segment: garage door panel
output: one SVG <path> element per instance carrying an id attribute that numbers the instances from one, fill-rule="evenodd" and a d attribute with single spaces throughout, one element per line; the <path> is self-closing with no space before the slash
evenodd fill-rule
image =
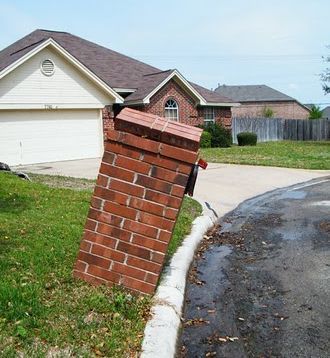
<path id="1" fill-rule="evenodd" d="M 69 110 L 65 111 L 0 111 L 0 161 L 6 162 L 10 165 L 40 163 L 54 161 L 80 159 L 98 157 L 102 154 L 103 146 L 102 129 L 102 125 L 98 110 Z"/>

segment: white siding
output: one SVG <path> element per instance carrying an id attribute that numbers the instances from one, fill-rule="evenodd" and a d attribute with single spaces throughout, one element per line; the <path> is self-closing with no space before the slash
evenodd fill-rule
<path id="1" fill-rule="evenodd" d="M 20 111 L 0 111 L 0 162 L 4 162 L 10 165 L 27 164 L 57 161 L 100 157 L 103 150 L 103 140 L 101 111 L 96 109 L 92 110 L 85 109 L 83 110 L 62 110 L 48 111 L 44 110 Z"/>
<path id="2" fill-rule="evenodd" d="M 42 109 L 51 107 L 56 108 L 102 108 L 104 105 L 113 103 L 113 99 L 99 89 L 78 70 L 65 59 L 55 50 L 46 47 L 37 54 L 18 67 L 12 72 L 0 80 L 0 108 L 29 108 Z M 40 67 L 41 62 L 46 59 L 51 59 L 55 64 L 55 73 L 51 76 L 46 76 L 41 72 Z"/>

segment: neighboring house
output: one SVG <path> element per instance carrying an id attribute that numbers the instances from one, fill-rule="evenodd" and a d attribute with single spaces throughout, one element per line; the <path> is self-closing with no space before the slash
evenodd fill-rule
<path id="1" fill-rule="evenodd" d="M 103 152 L 103 132 L 112 127 L 114 117 L 123 107 L 127 106 L 182 122 L 194 125 L 209 121 L 215 121 L 231 126 L 231 114 L 232 100 L 188 81 L 176 70 L 162 71 L 156 68 L 68 33 L 43 30 L 37 30 L 0 51 L 0 161 L 13 165 L 98 157 Z"/>
<path id="2" fill-rule="evenodd" d="M 327 119 L 330 120 L 330 106 L 325 107 L 322 111 L 322 117 L 323 119 Z"/>
<path id="3" fill-rule="evenodd" d="M 268 86 L 264 85 L 246 85 L 238 86 L 222 85 L 215 89 L 216 93 L 231 98 L 235 102 L 239 102 L 241 105 L 232 109 L 232 117 L 265 117 L 265 113 L 268 111 L 273 113 L 273 117 L 289 119 L 307 119 L 310 112 L 308 108 L 295 99 Z"/>

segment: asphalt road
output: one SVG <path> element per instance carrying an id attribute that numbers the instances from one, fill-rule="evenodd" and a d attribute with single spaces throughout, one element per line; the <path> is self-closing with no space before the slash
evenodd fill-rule
<path id="1" fill-rule="evenodd" d="M 196 255 L 188 277 L 182 334 L 178 346 L 177 357 L 226 357 L 230 358 L 251 357 L 330 357 L 330 177 L 284 189 L 280 189 L 245 202 L 222 219 L 218 228 L 213 230 L 203 241 Z"/>

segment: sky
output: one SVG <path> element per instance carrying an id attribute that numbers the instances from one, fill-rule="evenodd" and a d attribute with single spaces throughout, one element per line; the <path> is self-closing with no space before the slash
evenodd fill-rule
<path id="1" fill-rule="evenodd" d="M 266 84 L 304 103 L 319 104 L 321 108 L 330 104 L 330 95 L 324 95 L 319 75 L 327 66 L 322 57 L 330 54 L 330 30 L 329 26 L 330 0 L 205 0 L 201 1 L 195 0 L 127 0 L 123 1 L 103 0 L 57 0 L 53 1 L 15 0 L 0 0 L 0 49 L 4 48 L 20 38 L 38 28 L 69 32 L 150 64 L 163 70 L 176 68 L 188 79 L 210 89 L 214 89 L 220 84 L 233 85 Z"/>

